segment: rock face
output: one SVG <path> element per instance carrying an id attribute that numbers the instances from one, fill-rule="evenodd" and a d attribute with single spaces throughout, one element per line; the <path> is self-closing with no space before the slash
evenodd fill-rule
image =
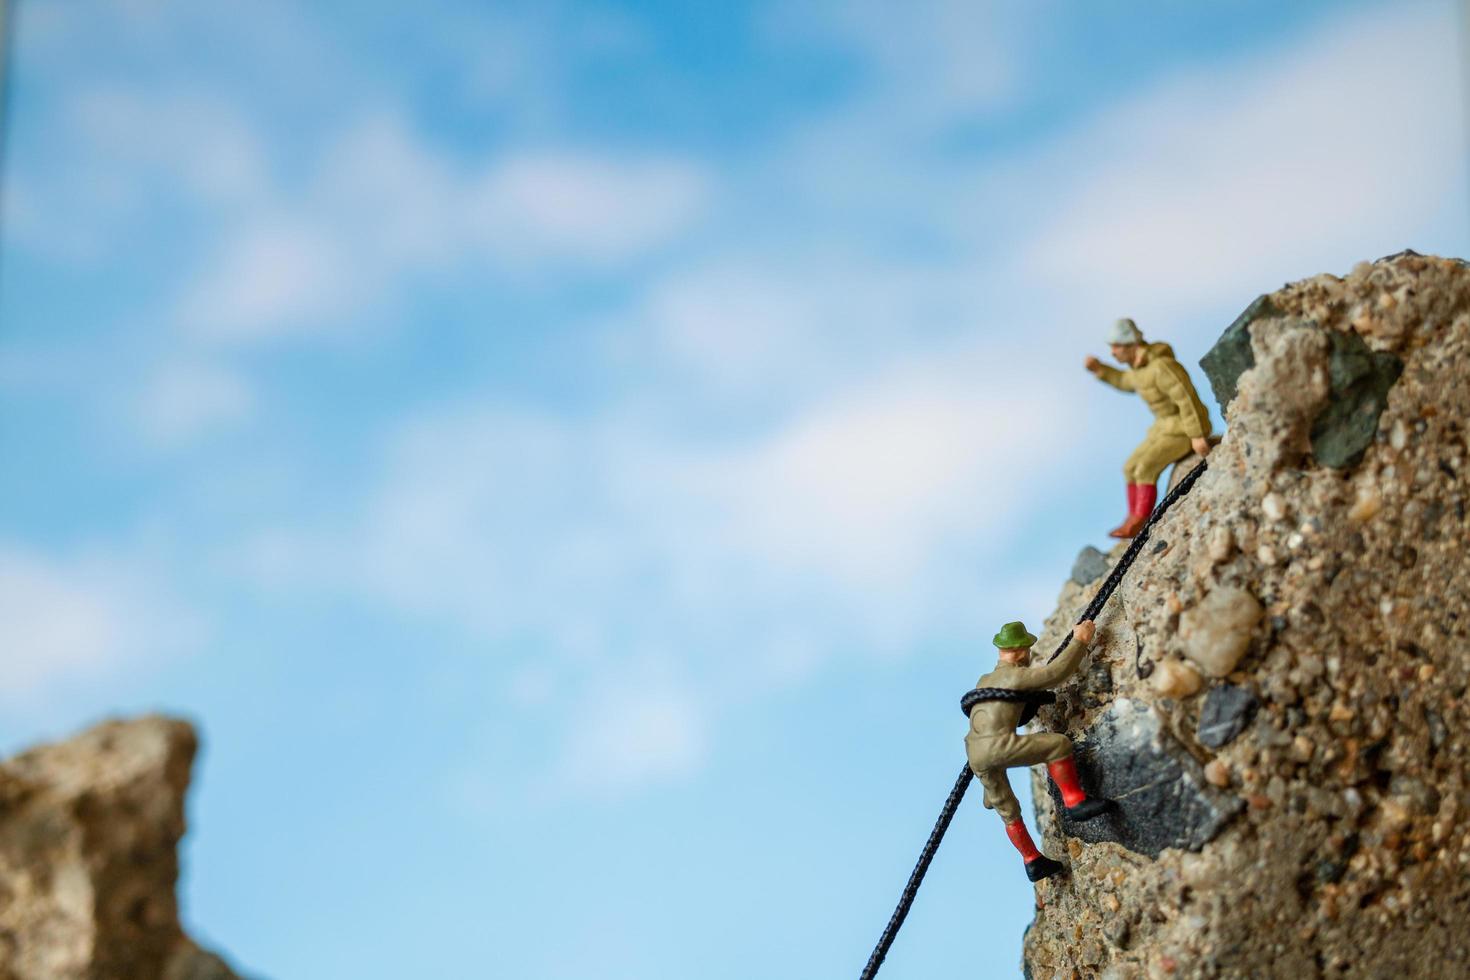
<path id="1" fill-rule="evenodd" d="M 197 743 L 193 729 L 185 722 L 149 716 L 137 721 L 104 723 L 68 741 L 34 749 L 0 764 L 0 978 L 15 980 L 233 980 L 236 976 L 220 958 L 196 947 L 180 928 L 174 889 L 178 871 L 176 847 L 185 830 L 184 800 Z"/>
<path id="2" fill-rule="evenodd" d="M 1154 540 L 1102 615 L 1092 658 L 1034 724 L 1075 738 L 1084 786 L 1119 798 L 1119 812 L 1059 835 L 1057 804 L 1038 769 L 1035 796 L 1048 853 L 1070 859 L 1071 873 L 1037 885 L 1037 916 L 1025 939 L 1025 966 L 1031 977 L 1470 977 L 1470 560 L 1470 449 L 1470 269 L 1455 261 L 1405 253 L 1355 268 L 1345 279 L 1324 274 L 1253 302 L 1204 361 L 1229 425 L 1205 475 L 1154 532 Z M 1048 650 L 1102 582 L 1068 580 L 1041 640 Z"/>

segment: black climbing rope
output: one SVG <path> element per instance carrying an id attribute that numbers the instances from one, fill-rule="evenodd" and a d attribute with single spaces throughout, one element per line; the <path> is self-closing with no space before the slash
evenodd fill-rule
<path id="1" fill-rule="evenodd" d="M 946 799 L 939 816 L 902 893 L 898 904 L 863 970 L 860 980 L 874 980 L 911 907 L 927 871 L 973 777 L 967 763 Z M 1168 493 L 1154 510 L 1077 621 L 1095 620 L 1139 554 L 1152 528 L 1178 499 L 1186 495 L 1206 470 L 1207 463 L 1203 460 Z M 976 689 L 966 694 L 971 707 L 983 700 L 1013 700 L 993 689 Z M 1070 630 L 1047 662 L 1055 660 L 1073 639 Z"/>
<path id="2" fill-rule="evenodd" d="M 992 701 L 1002 701 L 1022 704 L 1023 708 L 1017 727 L 1027 725 L 1034 717 L 1041 706 L 1056 703 L 1056 694 L 1051 691 L 1038 691 L 1016 690 L 1001 688 L 975 688 L 966 692 L 960 699 L 960 706 L 963 714 L 968 718 L 974 707 L 981 703 Z"/>
<path id="3" fill-rule="evenodd" d="M 861 974 L 861 980 L 872 980 L 876 975 L 911 907 L 921 883 L 973 777 L 967 762 L 947 798 L 895 910 Z"/>
<path id="4" fill-rule="evenodd" d="M 1096 595 L 1086 608 L 1077 622 L 1095 620 L 1137 557 L 1148 538 L 1153 527 L 1176 501 L 1186 495 L 1206 470 L 1207 461 L 1203 460 L 1184 477 L 1164 498 L 1145 523 L 1123 555 L 1112 569 Z M 1071 641 L 1072 635 L 1069 631 L 1047 662 L 1052 662 L 1062 654 Z"/>

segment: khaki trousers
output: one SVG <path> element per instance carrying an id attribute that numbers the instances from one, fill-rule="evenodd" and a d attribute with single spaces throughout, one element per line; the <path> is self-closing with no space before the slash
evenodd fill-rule
<path id="1" fill-rule="evenodd" d="M 1192 450 L 1191 440 L 1186 436 L 1160 430 L 1156 424 L 1147 433 L 1144 440 L 1127 459 L 1124 465 L 1125 481 L 1131 484 L 1154 485 L 1165 468 L 1187 456 Z"/>
<path id="2" fill-rule="evenodd" d="M 1055 733 L 1021 734 L 1008 734 L 981 736 L 972 733 L 966 737 L 967 756 L 972 770 L 984 789 L 984 806 L 995 810 L 1007 824 L 1022 819 L 1020 805 L 1008 781 L 1006 768 L 1029 766 L 1057 761 L 1071 754 L 1073 745 L 1067 736 Z"/>

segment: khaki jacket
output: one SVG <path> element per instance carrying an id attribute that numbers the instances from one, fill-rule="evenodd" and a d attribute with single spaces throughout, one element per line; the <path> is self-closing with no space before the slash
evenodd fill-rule
<path id="1" fill-rule="evenodd" d="M 1051 689 L 1066 680 L 1076 669 L 1089 648 L 1073 639 L 1068 645 L 1064 653 L 1052 663 L 1024 667 L 1002 664 L 980 678 L 975 687 L 1028 691 Z M 978 704 L 970 711 L 971 731 L 975 736 L 990 736 L 1014 733 L 1018 727 L 1023 705 L 1015 702 L 987 701 Z"/>
<path id="2" fill-rule="evenodd" d="M 1198 396 L 1186 370 L 1174 357 L 1172 349 L 1167 343 L 1157 342 L 1147 345 L 1140 365 L 1125 371 L 1103 364 L 1098 371 L 1098 378 L 1120 390 L 1138 392 L 1156 417 L 1155 427 L 1160 433 L 1195 438 L 1207 437 L 1211 430 L 1208 411 Z"/>

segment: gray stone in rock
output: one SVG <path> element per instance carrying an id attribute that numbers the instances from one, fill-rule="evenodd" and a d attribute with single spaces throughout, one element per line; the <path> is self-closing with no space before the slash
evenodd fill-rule
<path id="1" fill-rule="evenodd" d="M 1197 725 L 1196 737 L 1201 744 L 1213 748 L 1218 748 L 1227 744 L 1241 733 L 1259 706 L 1259 700 L 1247 688 L 1231 685 L 1217 685 L 1209 690 L 1205 698 Z"/>
<path id="2" fill-rule="evenodd" d="M 1209 380 L 1222 415 L 1237 393 L 1237 382 L 1240 375 L 1255 365 L 1249 330 L 1250 325 L 1257 319 L 1279 315 L 1279 311 L 1265 294 L 1252 302 L 1225 330 L 1212 348 L 1201 359 L 1200 364 Z"/>
<path id="3" fill-rule="evenodd" d="M 1350 467 L 1357 464 L 1375 437 L 1379 417 L 1386 406 L 1388 392 L 1402 373 L 1403 362 L 1393 354 L 1372 352 L 1357 333 L 1328 331 L 1330 339 L 1328 404 L 1314 421 L 1311 431 L 1311 442 L 1315 459 L 1324 465 L 1336 468 Z"/>
<path id="4" fill-rule="evenodd" d="M 1153 707 L 1121 697 L 1086 731 L 1076 750 L 1077 769 L 1087 794 L 1113 798 L 1119 806 L 1112 812 L 1078 824 L 1061 815 L 1062 831 L 1090 843 L 1110 841 L 1154 858 L 1167 847 L 1197 850 L 1214 838 L 1243 807 L 1243 801 L 1208 784 L 1200 764 L 1164 729 Z M 1062 803 L 1054 783 L 1047 781 L 1057 813 L 1062 814 Z"/>
<path id="5" fill-rule="evenodd" d="M 1094 547 L 1089 545 L 1082 548 L 1072 566 L 1070 577 L 1074 583 L 1085 586 L 1107 574 L 1112 564 L 1107 555 Z"/>

